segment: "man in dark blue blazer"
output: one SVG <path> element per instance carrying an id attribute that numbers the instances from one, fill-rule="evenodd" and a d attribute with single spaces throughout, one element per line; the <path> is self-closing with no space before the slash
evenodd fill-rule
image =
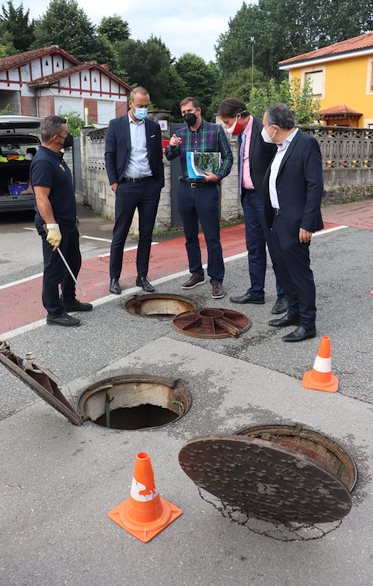
<path id="1" fill-rule="evenodd" d="M 239 189 L 244 214 L 246 242 L 248 253 L 248 266 L 251 285 L 243 295 L 229 297 L 231 302 L 239 304 L 265 304 L 265 290 L 264 290 L 267 261 L 266 244 L 267 242 L 276 278 L 277 299 L 271 313 L 280 314 L 287 311 L 287 302 L 277 274 L 276 268 L 272 253 L 271 234 L 265 220 L 263 194 L 263 180 L 267 169 L 276 151 L 275 145 L 265 143 L 261 136 L 262 124 L 261 120 L 250 115 L 244 102 L 237 98 L 228 98 L 219 105 L 218 112 L 228 134 L 238 136 L 238 147 L 239 157 L 238 161 Z"/>
<path id="2" fill-rule="evenodd" d="M 288 312 L 282 318 L 271 320 L 268 325 L 281 328 L 292 325 L 298 326 L 294 331 L 283 337 L 284 342 L 299 342 L 316 336 L 315 320 L 316 316 L 315 300 L 316 296 L 314 279 L 310 264 L 309 249 L 313 232 L 324 228 L 320 209 L 323 192 L 322 159 L 319 145 L 316 139 L 296 128 L 293 114 L 285 104 L 276 104 L 268 109 L 263 118 L 262 135 L 265 142 L 277 144 L 277 151 L 265 176 L 265 194 L 266 216 L 268 224 L 272 229 L 272 243 L 278 271 L 288 302 Z"/>
<path id="3" fill-rule="evenodd" d="M 161 190 L 164 185 L 164 172 L 160 125 L 147 118 L 150 96 L 146 89 L 139 86 L 132 90 L 129 101 L 129 114 L 110 121 L 106 137 L 105 154 L 106 169 L 112 190 L 115 194 L 115 222 L 110 253 L 110 293 L 121 294 L 119 281 L 122 269 L 124 247 L 136 207 L 138 211 L 139 223 L 139 239 L 136 264 L 137 268 L 136 285 L 148 292 L 153 292 L 154 288 L 147 279 L 152 236 Z"/>

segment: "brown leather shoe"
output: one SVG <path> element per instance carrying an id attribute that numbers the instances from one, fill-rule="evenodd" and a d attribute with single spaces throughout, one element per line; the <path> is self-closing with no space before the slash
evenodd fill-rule
<path id="1" fill-rule="evenodd" d="M 212 298 L 217 299 L 223 298 L 225 295 L 225 293 L 222 286 L 222 283 L 218 281 L 216 281 L 212 283 L 212 292 L 211 294 Z"/>
<path id="2" fill-rule="evenodd" d="M 206 280 L 205 279 L 204 275 L 200 275 L 195 273 L 190 276 L 190 277 L 185 283 L 181 285 L 181 288 L 186 289 L 191 289 L 199 285 L 204 284 Z"/>

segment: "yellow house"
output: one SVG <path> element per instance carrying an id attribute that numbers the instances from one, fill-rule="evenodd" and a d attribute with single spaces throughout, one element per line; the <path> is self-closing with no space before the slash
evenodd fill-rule
<path id="1" fill-rule="evenodd" d="M 328 125 L 348 126 L 373 128 L 373 31 L 359 36 L 301 55 L 279 62 L 279 70 L 289 71 L 289 80 L 298 78 L 303 86 L 306 77 L 310 80 L 314 97 L 320 100 L 320 117 Z"/>

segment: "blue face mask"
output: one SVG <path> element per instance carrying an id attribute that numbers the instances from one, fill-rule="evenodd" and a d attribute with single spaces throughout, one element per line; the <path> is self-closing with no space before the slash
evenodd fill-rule
<path id="1" fill-rule="evenodd" d="M 134 114 L 137 120 L 142 120 L 146 118 L 148 113 L 148 108 L 144 107 L 145 108 L 135 108 Z"/>

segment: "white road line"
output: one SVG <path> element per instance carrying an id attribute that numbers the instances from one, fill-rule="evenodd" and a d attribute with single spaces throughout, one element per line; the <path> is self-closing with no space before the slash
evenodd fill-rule
<path id="1" fill-rule="evenodd" d="M 36 228 L 28 227 L 23 227 L 24 230 L 33 231 L 37 231 Z"/>
<path id="2" fill-rule="evenodd" d="M 36 329 L 46 324 L 45 318 L 40 320 L 1 334 L 3 339 L 9 339 Z M 174 280 L 183 276 L 189 275 L 189 270 L 184 270 L 152 281 L 153 285 L 157 285 Z M 119 296 L 112 294 L 106 296 L 93 301 L 92 304 L 95 307 L 105 304 L 116 299 L 118 300 L 123 296 Z M 330 233 L 344 228 L 348 228 L 350 226 L 339 226 L 315 233 L 313 237 L 317 237 L 326 233 Z M 240 259 L 247 256 L 247 251 L 223 259 L 225 263 Z M 138 287 L 131 287 L 122 291 L 125 296 L 142 290 Z M 206 268 L 206 263 L 202 266 Z M 29 280 L 34 277 L 30 277 Z"/>
<path id="3" fill-rule="evenodd" d="M 83 239 L 88 239 L 96 241 L 105 242 L 111 243 L 111 239 L 102 238 L 98 237 L 94 237 L 85 235 L 83 235 L 79 237 Z"/>
<path id="4" fill-rule="evenodd" d="M 138 246 L 136 244 L 135 246 L 129 247 L 124 249 L 124 252 L 132 251 L 133 250 L 137 250 Z M 110 256 L 110 252 L 108 253 L 107 253 L 99 255 L 99 258 L 104 258 Z M 151 246 L 159 244 L 158 242 L 153 242 L 152 241 Z"/>
<path id="5" fill-rule="evenodd" d="M 0 286 L 0 290 L 3 289 L 9 288 L 9 287 L 21 284 L 32 280 L 38 278 L 44 274 L 42 273 L 38 273 L 26 278 L 25 278 L 9 283 Z"/>

